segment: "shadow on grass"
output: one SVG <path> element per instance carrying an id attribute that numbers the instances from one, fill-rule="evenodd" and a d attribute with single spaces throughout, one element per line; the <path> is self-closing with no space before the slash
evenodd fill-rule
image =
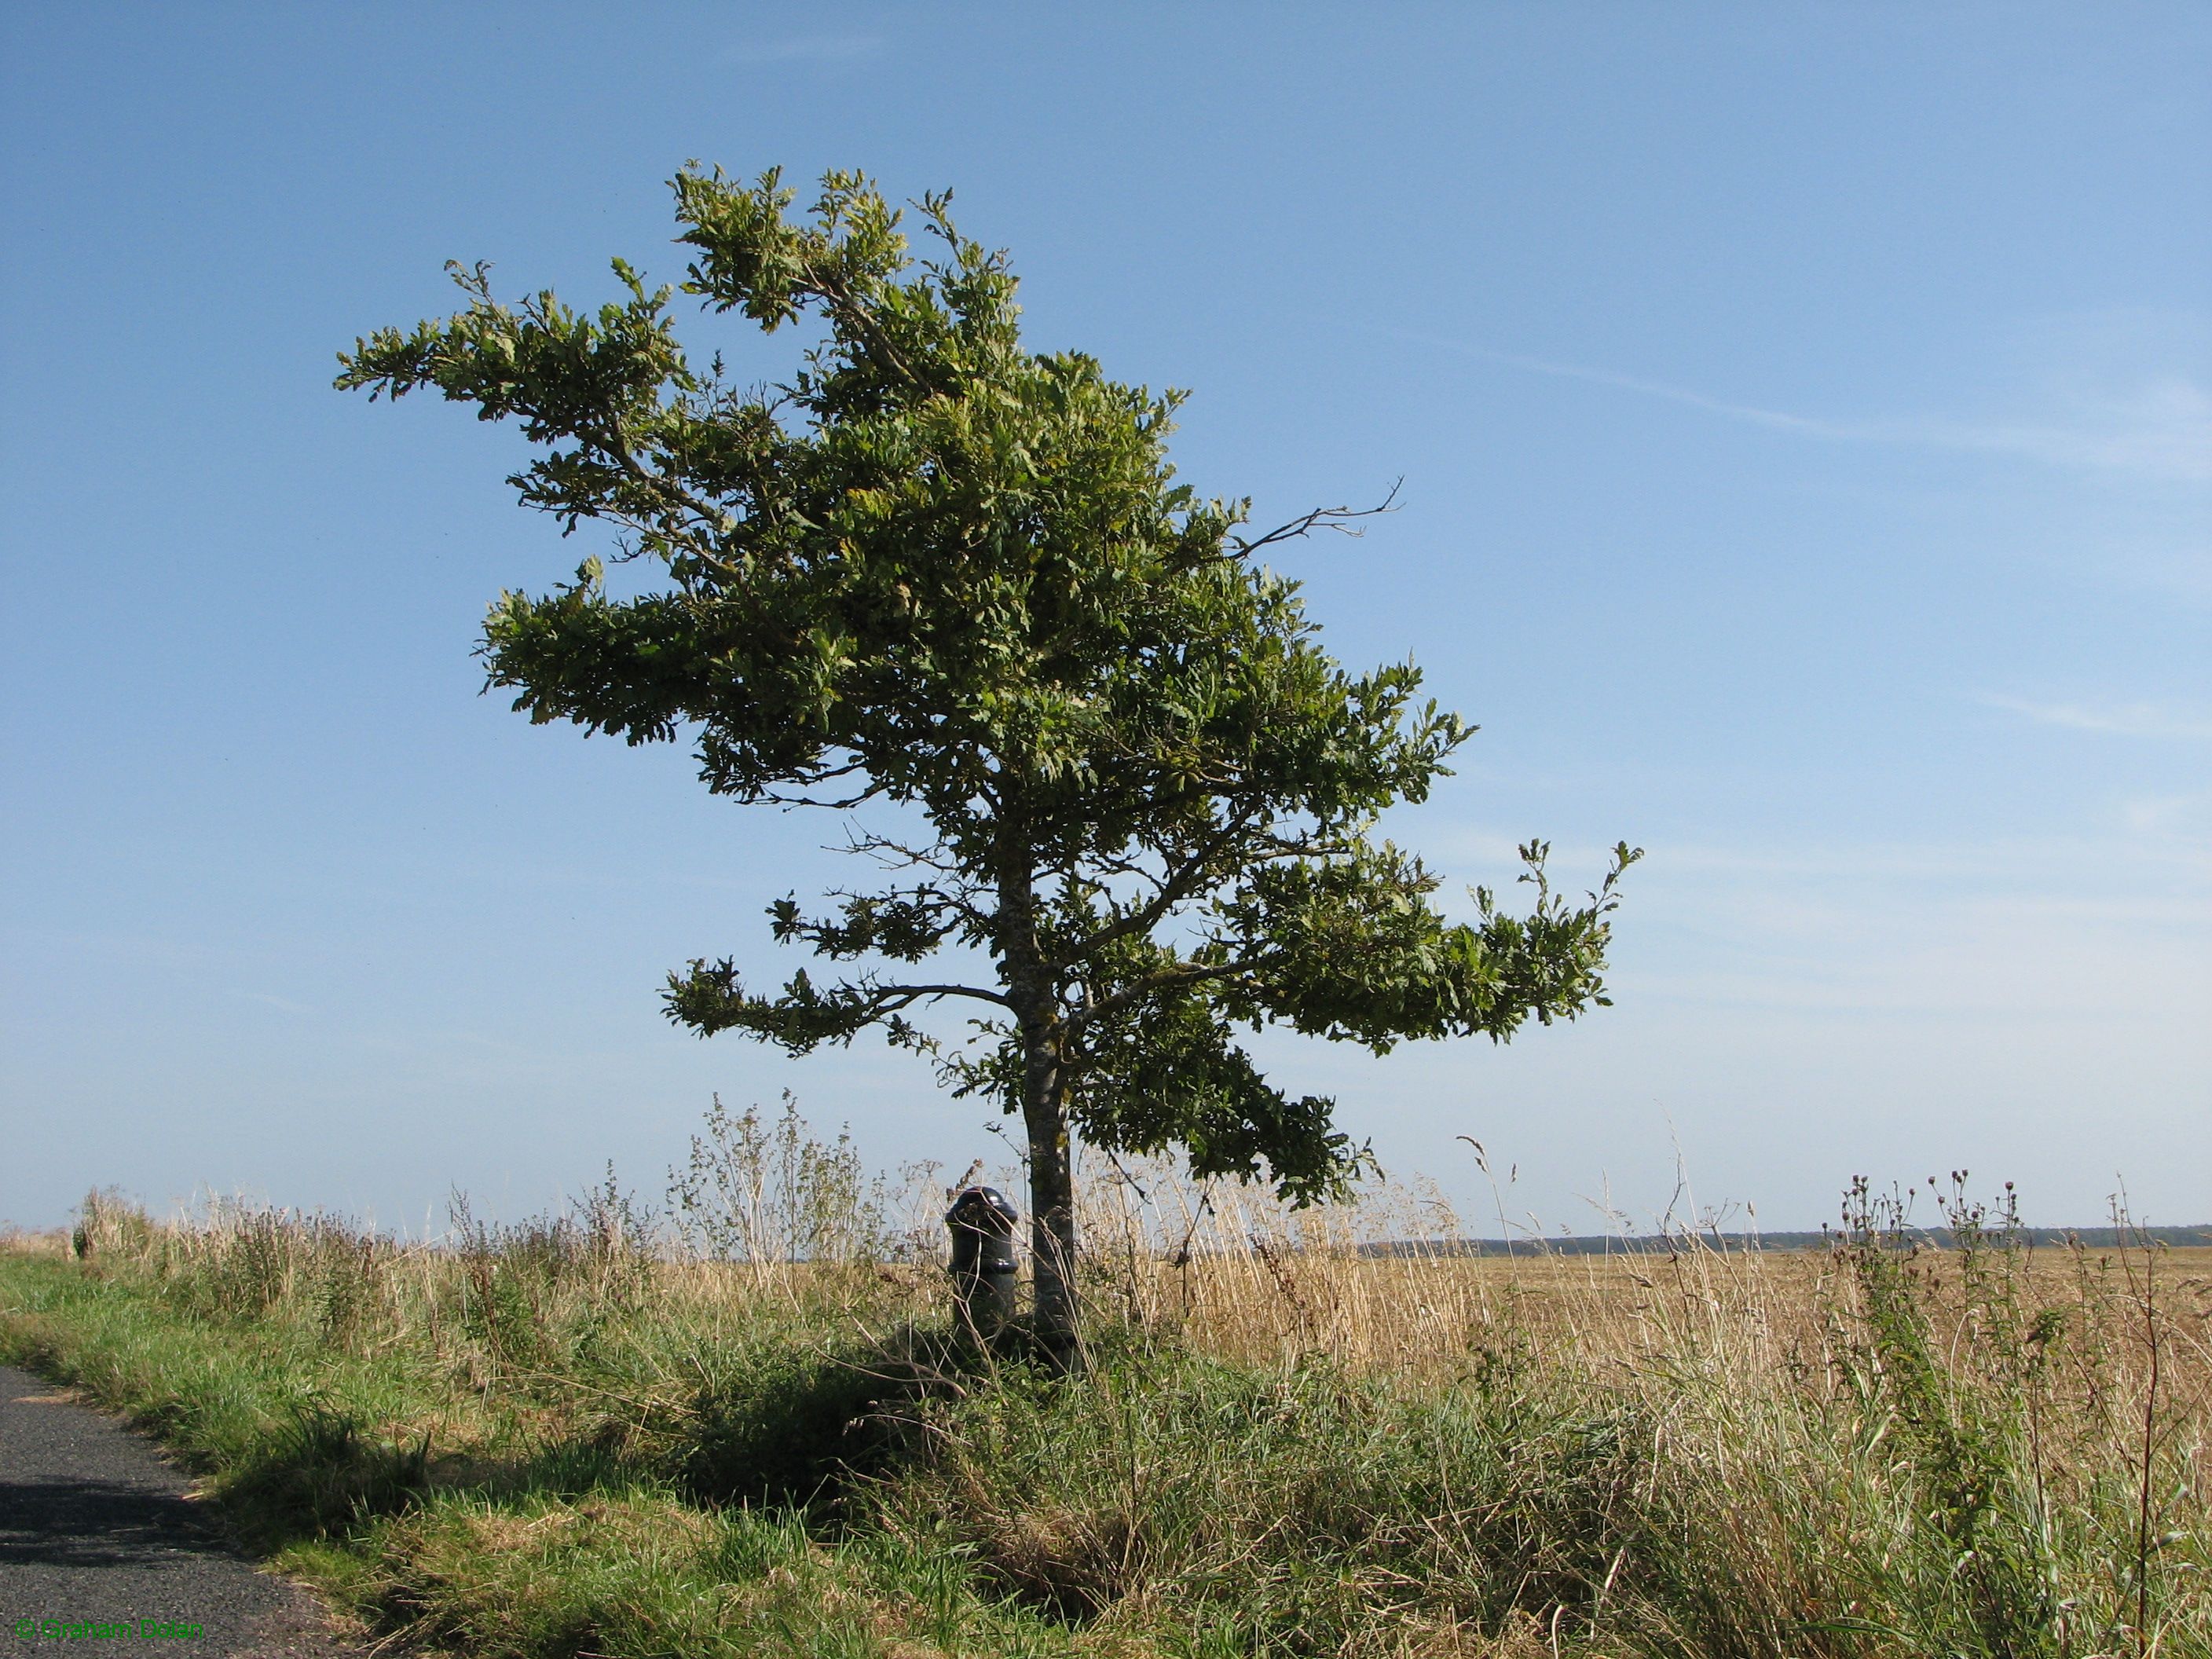
<path id="1" fill-rule="evenodd" d="M 698 1381 L 687 1395 L 590 1432 L 550 1438 L 514 1455 L 440 1459 L 428 1433 L 411 1442 L 380 1437 L 358 1417 L 320 1401 L 298 1407 L 246 1457 L 218 1478 L 218 1495 L 234 1527 L 258 1549 L 271 1552 L 407 1511 L 438 1492 L 476 1492 L 508 1502 L 532 1493 L 566 1498 L 645 1485 L 667 1486 L 702 1507 L 787 1511 L 813 1531 L 836 1530 L 847 1521 L 854 1492 L 890 1470 L 915 1444 L 926 1401 L 950 1400 L 1037 1362 L 1014 1334 L 994 1353 L 945 1331 L 904 1328 L 876 1340 L 810 1350 L 769 1336 L 697 1355 Z"/>
<path id="2" fill-rule="evenodd" d="M 949 1401 L 1038 1362 L 1018 1332 L 1010 1332 L 992 1352 L 950 1331 L 907 1327 L 878 1341 L 817 1350 L 772 1345 L 732 1351 L 696 1390 L 675 1427 L 667 1462 L 659 1470 L 696 1503 L 797 1510 L 817 1524 L 841 1522 L 858 1486 L 885 1473 L 913 1449 L 926 1402 Z"/>
<path id="3" fill-rule="evenodd" d="M 271 1552 L 300 1539 L 328 1535 L 366 1519 L 401 1512 L 430 1490 L 430 1438 L 427 1432 L 410 1445 L 376 1437 L 353 1415 L 318 1402 L 299 1406 L 243 1463 L 226 1473 L 218 1484 L 219 1497 L 232 1524 L 256 1547 Z"/>

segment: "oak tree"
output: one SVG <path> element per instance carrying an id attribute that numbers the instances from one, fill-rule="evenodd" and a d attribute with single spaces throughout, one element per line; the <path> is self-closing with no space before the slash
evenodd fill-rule
<path id="1" fill-rule="evenodd" d="M 1540 842 L 1524 848 L 1535 902 L 1516 915 L 1479 890 L 1472 921 L 1449 921 L 1433 902 L 1437 878 L 1375 830 L 1386 807 L 1424 799 L 1472 727 L 1425 700 L 1410 663 L 1350 673 L 1321 647 L 1294 584 L 1260 562 L 1264 549 L 1361 515 L 1318 509 L 1267 533 L 1246 533 L 1247 502 L 1201 497 L 1175 480 L 1165 446 L 1181 395 L 1115 382 L 1090 356 L 1025 349 L 1008 260 L 956 230 L 944 195 L 915 204 L 934 257 L 916 258 L 895 209 L 865 177 L 833 172 L 804 216 L 774 170 L 750 185 L 692 166 L 672 182 L 689 264 L 680 293 L 769 334 L 799 323 L 814 336 L 781 384 L 751 387 L 684 351 L 672 322 L 677 294 L 615 261 L 623 297 L 586 313 L 543 291 L 510 306 L 494 298 L 485 267 L 452 268 L 467 303 L 451 317 L 357 340 L 336 384 L 393 397 L 426 387 L 521 428 L 535 456 L 512 480 L 523 502 L 574 528 L 592 520 L 665 578 L 635 598 L 611 594 L 597 557 L 550 592 L 501 594 L 483 627 L 488 674 L 534 722 L 568 721 L 634 743 L 690 741 L 707 787 L 734 799 L 859 812 L 849 845 L 882 878 L 811 909 L 790 897 L 770 907 L 773 936 L 849 969 L 756 991 L 730 958 L 696 960 L 668 984 L 669 1016 L 702 1035 L 735 1029 L 801 1054 L 870 1030 L 933 1059 L 951 1089 L 996 1100 L 1025 1127 L 1037 1326 L 1063 1346 L 1076 1328 L 1072 1147 L 1184 1154 L 1197 1176 L 1265 1178 L 1295 1202 L 1340 1194 L 1364 1158 L 1322 1097 L 1290 1095 L 1261 1075 L 1240 1035 L 1270 1024 L 1384 1052 L 1402 1039 L 1511 1033 L 1604 1003 L 1601 975 L 1625 843 L 1599 891 L 1570 903 L 1546 882 Z M 963 1037 L 927 1024 L 924 1010 L 957 1003 L 975 1014 Z"/>

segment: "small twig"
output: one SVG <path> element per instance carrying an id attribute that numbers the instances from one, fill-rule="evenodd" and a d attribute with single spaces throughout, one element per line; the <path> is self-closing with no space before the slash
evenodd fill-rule
<path id="1" fill-rule="evenodd" d="M 1115 1151 L 1108 1147 L 1106 1154 L 1121 1180 L 1131 1190 L 1136 1194 L 1140 1203 L 1149 1206 L 1152 1200 L 1143 1187 L 1121 1163 Z"/>
<path id="2" fill-rule="evenodd" d="M 1270 544 L 1305 537 L 1318 529 L 1329 529 L 1354 538 L 1363 533 L 1350 522 L 1395 511 L 1396 498 L 1404 480 L 1395 481 L 1382 503 L 1370 508 L 1352 509 L 1346 506 L 1316 508 L 1255 538 L 1232 538 L 1240 555 L 1249 555 Z"/>

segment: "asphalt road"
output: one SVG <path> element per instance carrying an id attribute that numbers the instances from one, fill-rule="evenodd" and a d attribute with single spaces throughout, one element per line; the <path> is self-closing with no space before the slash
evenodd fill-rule
<path id="1" fill-rule="evenodd" d="M 0 1654 L 46 1650 L 59 1654 L 134 1653 L 340 1659 L 362 1652 L 331 1633 L 324 1610 L 308 1593 L 253 1565 L 186 1493 L 190 1484 L 149 1441 L 23 1371 L 0 1367 Z"/>

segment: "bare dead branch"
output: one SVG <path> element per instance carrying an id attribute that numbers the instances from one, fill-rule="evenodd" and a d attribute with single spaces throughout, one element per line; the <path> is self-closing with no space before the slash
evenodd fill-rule
<path id="1" fill-rule="evenodd" d="M 1248 556 L 1268 545 L 1308 536 L 1318 530 L 1328 530 L 1355 538 L 1364 533 L 1356 521 L 1396 511 L 1396 499 L 1404 480 L 1395 481 L 1382 502 L 1370 508 L 1353 509 L 1343 505 L 1314 509 L 1255 538 L 1231 537 L 1240 555 Z"/>

